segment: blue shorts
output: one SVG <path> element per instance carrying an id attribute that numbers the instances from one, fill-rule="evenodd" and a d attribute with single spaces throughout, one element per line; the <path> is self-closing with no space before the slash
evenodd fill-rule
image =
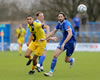
<path id="1" fill-rule="evenodd" d="M 76 42 L 72 42 L 74 43 L 66 43 L 64 47 L 64 50 L 66 50 L 66 56 L 69 56 L 70 57 L 73 53 L 75 49 L 75 46 Z M 62 42 L 58 45 L 58 47 L 57 48 L 61 50 Z"/>

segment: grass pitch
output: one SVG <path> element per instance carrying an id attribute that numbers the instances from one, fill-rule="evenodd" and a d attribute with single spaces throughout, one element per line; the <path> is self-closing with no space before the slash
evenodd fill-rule
<path id="1" fill-rule="evenodd" d="M 69 68 L 69 64 L 64 63 L 65 53 L 63 53 L 59 56 L 56 67 L 55 68 L 54 73 L 52 77 L 45 77 L 43 74 L 43 72 L 39 73 L 36 70 L 35 74 L 31 75 L 28 75 L 29 70 L 31 70 L 32 64 L 28 66 L 26 66 L 26 61 L 27 63 L 28 59 L 24 58 L 24 51 L 22 56 L 19 56 L 18 52 L 11 52 L 9 51 L 5 52 L 0 52 L 0 80 L 100 80 L 100 52 L 76 52 L 71 56 L 74 57 L 75 57 L 76 61 L 75 59 L 75 63 L 73 67 L 74 68 Z M 44 62 L 44 69 L 47 73 L 50 69 L 50 67 L 53 56 L 53 51 L 48 51 L 47 54 L 47 56 Z"/>

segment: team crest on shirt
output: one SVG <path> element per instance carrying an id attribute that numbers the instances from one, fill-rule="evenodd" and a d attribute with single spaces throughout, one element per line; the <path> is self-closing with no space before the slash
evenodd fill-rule
<path id="1" fill-rule="evenodd" d="M 68 29 L 71 27 L 67 26 Z"/>

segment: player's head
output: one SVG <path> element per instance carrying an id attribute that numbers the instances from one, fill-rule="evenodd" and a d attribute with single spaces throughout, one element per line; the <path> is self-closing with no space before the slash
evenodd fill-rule
<path id="1" fill-rule="evenodd" d="M 19 28 L 22 28 L 22 24 L 19 24 Z"/>
<path id="2" fill-rule="evenodd" d="M 66 19 L 65 14 L 63 12 L 59 12 L 57 16 L 59 21 L 62 22 Z"/>
<path id="3" fill-rule="evenodd" d="M 36 14 L 37 19 L 42 22 L 44 22 L 44 16 L 43 12 L 40 11 L 39 10 Z"/>
<path id="4" fill-rule="evenodd" d="M 34 20 L 32 15 L 28 15 L 26 18 L 28 24 L 32 24 L 33 23 L 33 19 Z"/>

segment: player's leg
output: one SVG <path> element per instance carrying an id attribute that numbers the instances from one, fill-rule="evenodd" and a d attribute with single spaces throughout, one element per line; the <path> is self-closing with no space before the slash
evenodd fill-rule
<path id="1" fill-rule="evenodd" d="M 31 55 L 32 52 L 28 47 L 25 53 L 25 57 L 28 58 L 29 58 L 29 60 L 26 65 L 29 65 L 31 62 L 33 58 Z M 31 75 L 32 73 L 33 75 L 35 71 L 33 70 L 31 70 L 27 73 Z"/>
<path id="2" fill-rule="evenodd" d="M 43 67 L 43 63 L 46 57 L 46 54 L 47 50 L 44 50 L 42 57 L 41 56 L 42 62 L 40 62 L 40 67 L 41 71 L 44 71 Z"/>
<path id="3" fill-rule="evenodd" d="M 54 54 L 54 56 L 51 63 L 51 67 L 50 72 L 53 72 L 56 65 L 57 60 L 58 56 L 63 52 L 61 50 L 57 48 Z"/>
<path id="4" fill-rule="evenodd" d="M 51 67 L 49 72 L 48 73 L 44 73 L 45 76 L 52 76 L 54 69 L 56 65 L 58 56 L 64 51 L 61 51 L 61 50 L 57 48 L 54 54 L 54 56 L 51 63 Z"/>
<path id="5" fill-rule="evenodd" d="M 38 55 L 34 55 L 32 60 L 33 60 L 32 70 L 29 71 L 29 73 L 30 75 L 34 73 L 35 72 L 35 68 L 36 68 Z"/>
<path id="6" fill-rule="evenodd" d="M 77 27 L 78 37 L 80 35 L 79 32 L 79 26 Z"/>
<path id="7" fill-rule="evenodd" d="M 24 42 L 24 38 L 23 36 L 20 40 L 19 45 L 20 45 L 19 48 L 19 52 L 21 56 L 22 54 L 22 47 Z"/>
<path id="8" fill-rule="evenodd" d="M 25 53 L 25 58 L 29 58 L 30 59 L 31 58 L 32 60 L 31 56 L 32 50 L 31 51 L 28 47 Z"/>
<path id="9" fill-rule="evenodd" d="M 33 56 L 31 56 L 32 51 L 36 50 L 35 49 L 35 46 L 33 40 L 29 45 L 26 52 L 25 53 L 25 57 L 28 58 L 29 58 L 29 59 L 26 65 L 29 65 L 31 62 L 33 58 Z"/>
<path id="10" fill-rule="evenodd" d="M 75 43 L 70 43 L 72 44 L 67 45 L 67 48 L 65 60 L 66 63 L 70 63 L 70 69 L 72 67 L 75 60 L 75 58 L 72 58 L 71 55 L 73 54 L 75 47 Z"/>
<path id="11" fill-rule="evenodd" d="M 33 58 L 33 63 L 32 70 L 34 70 L 37 64 L 37 61 L 38 55 L 34 55 Z"/>
<path id="12" fill-rule="evenodd" d="M 20 43 L 18 43 L 19 47 L 19 54 L 21 57 L 22 49 L 22 44 Z"/>
<path id="13" fill-rule="evenodd" d="M 31 54 L 32 52 L 28 47 L 25 53 L 25 57 L 28 58 L 29 58 L 29 60 L 27 64 L 30 64 L 33 58 L 31 58 Z M 28 72 L 28 74 L 32 74 L 36 71 L 32 70 Z"/>
<path id="14" fill-rule="evenodd" d="M 39 63 L 38 61 L 37 67 L 39 67 L 42 72 L 43 70 L 43 63 L 45 59 L 46 55 L 46 50 L 44 50 L 43 53 L 43 55 L 38 57 L 41 57 L 39 59 Z"/>
<path id="15" fill-rule="evenodd" d="M 33 56 L 31 56 L 32 50 L 31 51 L 28 47 L 25 53 L 25 57 L 28 58 L 29 58 L 29 60 L 26 65 L 29 65 L 31 62 L 33 58 Z"/>
<path id="16" fill-rule="evenodd" d="M 43 62 L 45 58 L 45 54 L 43 55 L 44 50 L 46 43 L 46 41 L 39 43 L 39 47 L 37 49 L 35 54 L 39 56 L 41 56 L 39 60 L 39 63 L 37 64 L 37 68 L 36 68 L 38 72 L 41 72 L 40 67 L 40 66 Z"/>
<path id="17" fill-rule="evenodd" d="M 76 26 L 75 25 L 74 30 L 76 33 L 77 31 Z"/>
<path id="18" fill-rule="evenodd" d="M 43 65 L 42 65 L 45 58 L 45 54 L 43 50 L 42 52 L 43 52 L 42 56 L 39 56 L 39 61 L 36 67 L 36 70 L 39 72 L 43 71 Z M 41 51 L 39 47 L 38 51 Z"/>
<path id="19" fill-rule="evenodd" d="M 65 62 L 68 63 L 70 63 L 69 67 L 72 68 L 73 65 L 75 61 L 75 58 L 74 58 L 67 56 L 65 58 Z"/>
<path id="20" fill-rule="evenodd" d="M 17 42 L 19 46 L 19 50 L 18 48 L 19 52 L 19 55 L 21 55 L 22 45 L 21 39 L 18 39 Z"/>

